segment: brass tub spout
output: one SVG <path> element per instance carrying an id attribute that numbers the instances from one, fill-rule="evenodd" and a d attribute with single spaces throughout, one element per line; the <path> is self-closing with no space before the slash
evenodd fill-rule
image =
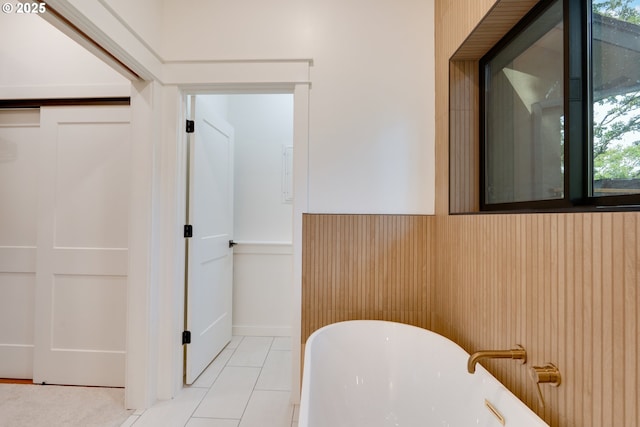
<path id="1" fill-rule="evenodd" d="M 521 360 L 522 364 L 526 363 L 526 353 L 525 349 L 521 345 L 517 345 L 518 348 L 507 350 L 494 350 L 480 351 L 476 352 L 469 357 L 468 362 L 467 368 L 469 373 L 474 373 L 476 368 L 476 364 L 482 359 L 489 358 L 501 358 L 516 359 Z"/>

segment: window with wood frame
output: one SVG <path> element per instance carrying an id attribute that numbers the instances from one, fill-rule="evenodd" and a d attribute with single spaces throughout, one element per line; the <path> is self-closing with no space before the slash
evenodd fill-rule
<path id="1" fill-rule="evenodd" d="M 480 60 L 480 210 L 525 210 L 564 209 L 620 206 L 628 208 L 640 206 L 640 0 L 605 0 L 599 1 L 550 0 L 541 2 Z"/>

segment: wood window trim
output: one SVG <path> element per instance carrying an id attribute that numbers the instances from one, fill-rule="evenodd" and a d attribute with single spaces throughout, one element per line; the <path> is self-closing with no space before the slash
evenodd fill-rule
<path id="1" fill-rule="evenodd" d="M 449 213 L 454 214 L 479 212 L 479 151 L 478 147 L 479 105 L 479 92 L 478 69 L 479 60 L 521 20 L 538 2 L 537 0 L 498 0 L 451 57 L 449 61 Z"/>

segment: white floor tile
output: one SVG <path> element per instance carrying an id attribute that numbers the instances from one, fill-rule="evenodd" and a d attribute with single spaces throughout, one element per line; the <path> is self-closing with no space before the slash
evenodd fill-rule
<path id="1" fill-rule="evenodd" d="M 225 348 L 226 349 L 236 349 L 240 342 L 242 341 L 244 337 L 242 336 L 233 336 L 230 342 Z"/>
<path id="2" fill-rule="evenodd" d="M 137 411 L 125 421 L 122 427 L 172 427 L 176 426 L 195 427 L 298 427 L 299 405 L 290 405 L 291 369 L 291 339 L 287 337 L 252 337 L 234 336 L 230 343 L 202 374 L 191 387 L 185 387 L 174 400 L 160 402 L 150 409 Z"/>
<path id="3" fill-rule="evenodd" d="M 160 402 L 144 412 L 134 424 L 135 427 L 184 426 L 188 421 L 194 411 L 205 395 L 207 389 L 195 388 L 184 388 L 174 399 Z"/>
<path id="4" fill-rule="evenodd" d="M 259 368 L 245 367 L 232 367 L 226 366 L 220 374 L 196 411 L 193 415 L 195 417 L 218 418 L 229 419 L 240 419 L 244 411 L 252 391 L 256 383 L 260 370 Z"/>
<path id="5" fill-rule="evenodd" d="M 196 380 L 191 387 L 199 387 L 210 388 L 218 376 L 221 372 L 233 353 L 234 349 L 225 349 L 217 356 L 205 370 Z"/>
<path id="6" fill-rule="evenodd" d="M 262 367 L 273 341 L 273 337 L 247 337 L 249 336 L 243 338 L 231 358 L 227 364 L 229 366 L 239 366 Z"/>
<path id="7" fill-rule="evenodd" d="M 137 415 L 130 415 L 120 427 L 129 427 L 133 425 L 139 418 L 139 416 Z"/>
<path id="8" fill-rule="evenodd" d="M 239 423 L 239 420 L 229 420 L 206 418 L 191 418 L 185 427 L 238 427 Z"/>
<path id="9" fill-rule="evenodd" d="M 291 425 L 293 406 L 290 402 L 290 392 L 276 391 L 262 391 L 256 390 L 253 393 L 240 423 L 240 427 L 288 427 Z"/>
<path id="10" fill-rule="evenodd" d="M 292 364 L 291 355 L 291 351 L 275 351 L 273 350 L 269 352 L 256 385 L 256 390 L 270 390 L 289 391 L 291 388 L 291 368 Z"/>
<path id="11" fill-rule="evenodd" d="M 291 350 L 291 338 L 289 337 L 275 337 L 273 343 L 271 347 L 271 350 Z"/>

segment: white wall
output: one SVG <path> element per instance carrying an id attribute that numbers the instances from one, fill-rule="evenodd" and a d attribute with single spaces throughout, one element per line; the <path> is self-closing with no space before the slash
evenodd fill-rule
<path id="1" fill-rule="evenodd" d="M 140 40 L 143 40 L 145 45 L 156 55 L 158 55 L 157 49 L 161 46 L 163 27 L 163 12 L 162 1 L 156 0 L 108 0 L 99 2 L 104 5 L 127 26 L 133 29 Z"/>
<path id="2" fill-rule="evenodd" d="M 130 96 L 130 82 L 40 17 L 36 15 L 12 14 L 0 13 L 0 35 L 3 41 L 0 45 L 0 60 L 3 65 L 0 69 L 0 99 L 41 98 L 57 98 L 115 96 Z"/>
<path id="3" fill-rule="evenodd" d="M 293 145 L 293 96 L 289 94 L 235 95 L 229 97 L 229 112 L 228 119 L 235 129 L 235 190 L 234 239 L 238 241 L 281 242 L 292 243 L 292 204 L 282 202 L 282 147 Z"/>
<path id="4" fill-rule="evenodd" d="M 260 60 L 312 58 L 310 112 L 309 203 L 311 212 L 429 214 L 434 213 L 434 63 L 433 2 L 429 0 L 333 0 L 313 1 L 307 0 L 239 1 L 207 0 L 190 1 L 168 0 L 164 3 L 162 34 L 159 42 L 155 35 L 149 42 L 165 61 Z M 122 0 L 110 0 L 142 38 L 147 32 L 154 15 L 145 16 L 138 8 L 124 5 Z"/>
<path id="5" fill-rule="evenodd" d="M 212 110 L 219 116 L 225 120 L 229 119 L 229 95 L 201 95 L 202 102 L 206 103 L 208 107 Z"/>
<path id="6" fill-rule="evenodd" d="M 234 335 L 290 336 L 292 319 L 292 204 L 282 202 L 282 146 L 293 144 L 293 96 L 289 94 L 259 94 L 255 95 L 202 95 L 221 117 L 225 117 L 235 129 L 234 228 L 234 240 L 239 243 L 234 250 L 233 317 Z"/>
<path id="7" fill-rule="evenodd" d="M 305 142 L 296 156 L 297 194 L 294 219 L 293 353 L 293 384 L 299 384 L 299 327 L 301 268 L 301 212 L 434 213 L 434 73 L 433 0 L 322 0 L 225 1 L 217 0 L 150 0 L 154 7 L 161 5 L 163 20 L 158 38 L 155 15 L 122 0 L 49 0 L 46 5 L 55 7 L 143 76 L 169 86 L 141 92 L 140 102 L 133 106 L 132 126 L 148 146 L 162 132 L 163 151 L 162 168 L 155 168 L 150 157 L 134 157 L 146 175 L 138 187 L 153 178 L 151 169 L 160 173 L 162 187 L 155 189 L 152 198 L 161 197 L 164 235 L 155 243 L 166 249 L 164 281 L 160 308 L 145 296 L 157 292 L 156 284 L 147 279 L 159 273 L 139 267 L 140 280 L 134 282 L 131 301 L 147 311 L 129 321 L 129 356 L 127 405 L 142 408 L 154 399 L 154 385 L 135 372 L 158 370 L 161 396 L 173 396 L 180 383 L 179 346 L 175 345 L 181 313 L 177 283 L 180 276 L 180 242 L 171 239 L 180 224 L 165 213 L 180 200 L 180 189 L 175 186 L 181 173 L 178 160 L 184 155 L 174 143 L 181 132 L 171 118 L 180 116 L 177 91 L 214 83 L 230 84 L 295 82 L 295 138 Z M 159 114 L 157 105 L 146 98 L 159 93 L 165 94 L 161 124 L 154 119 Z M 140 255 L 150 256 L 152 268 L 158 258 L 138 241 Z M 298 73 L 308 64 L 298 59 L 314 61 L 308 79 Z M 156 351 L 153 341 L 158 334 L 163 345 Z M 157 313 L 163 328 L 156 327 L 152 319 Z M 172 368 L 172 379 L 164 378 L 167 366 Z M 171 316 L 172 327 L 163 324 Z M 142 121 L 134 116 L 139 109 Z"/>

